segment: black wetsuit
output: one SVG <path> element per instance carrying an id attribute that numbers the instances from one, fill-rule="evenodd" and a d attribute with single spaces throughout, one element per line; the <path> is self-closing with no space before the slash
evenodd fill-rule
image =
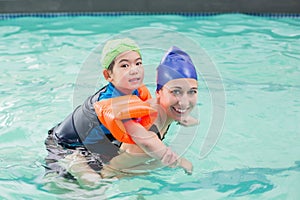
<path id="1" fill-rule="evenodd" d="M 58 163 L 58 160 L 62 159 L 67 155 L 73 153 L 75 149 L 79 149 L 81 153 L 85 156 L 88 161 L 88 164 L 96 171 L 100 171 L 102 167 L 102 163 L 105 163 L 109 161 L 114 157 L 118 155 L 119 147 L 121 143 L 115 139 L 108 129 L 105 128 L 99 121 L 94 109 L 93 104 L 97 101 L 124 95 L 115 89 L 113 85 L 110 83 L 93 95 L 86 99 L 84 103 L 76 108 L 66 119 L 48 131 L 48 136 L 45 142 L 46 147 L 49 155 L 45 158 L 47 173 L 54 172 L 58 173 L 64 176 L 70 176 Z M 149 129 L 156 133 L 160 139 L 163 139 L 156 126 L 154 125 Z M 137 89 L 132 93 L 139 96 Z"/>

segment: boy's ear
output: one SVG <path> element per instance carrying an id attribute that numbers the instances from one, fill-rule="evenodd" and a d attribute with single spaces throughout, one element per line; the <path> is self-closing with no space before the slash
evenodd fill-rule
<path id="1" fill-rule="evenodd" d="M 110 82 L 112 81 L 112 79 L 110 75 L 110 71 L 106 69 L 103 70 L 103 75 L 106 80 Z"/>

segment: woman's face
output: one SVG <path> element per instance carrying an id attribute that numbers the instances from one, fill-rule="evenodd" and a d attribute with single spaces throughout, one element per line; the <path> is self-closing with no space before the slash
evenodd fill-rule
<path id="1" fill-rule="evenodd" d="M 162 89 L 157 92 L 157 97 L 160 104 L 165 110 L 167 114 L 168 117 L 171 118 L 176 121 L 180 121 L 184 118 L 188 116 L 196 104 L 197 102 L 198 82 L 194 79 L 186 78 L 182 78 L 180 79 L 175 79 L 168 82 L 162 87 Z"/>
<path id="2" fill-rule="evenodd" d="M 126 51 L 128 52 L 124 52 L 117 56 L 114 60 L 114 64 L 112 70 L 107 70 L 108 75 L 107 80 L 112 83 L 115 87 L 117 89 L 123 93 L 124 94 L 130 94 L 136 89 L 140 87 L 143 82 L 144 76 L 144 70 L 141 57 L 137 52 L 133 51 Z"/>

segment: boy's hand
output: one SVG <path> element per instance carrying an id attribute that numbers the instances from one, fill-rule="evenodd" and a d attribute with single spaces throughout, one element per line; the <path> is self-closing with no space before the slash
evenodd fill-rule
<path id="1" fill-rule="evenodd" d="M 186 174 L 191 175 L 193 171 L 193 166 L 191 162 L 186 159 L 182 157 L 178 160 L 178 166 L 182 167 L 184 170 Z"/>

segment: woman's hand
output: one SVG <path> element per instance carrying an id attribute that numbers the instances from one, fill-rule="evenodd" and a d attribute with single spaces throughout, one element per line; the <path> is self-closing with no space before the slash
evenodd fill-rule
<path id="1" fill-rule="evenodd" d="M 197 119 L 191 116 L 187 116 L 186 118 L 182 119 L 182 120 L 177 122 L 177 124 L 185 126 L 194 126 L 200 124 L 200 121 Z"/>

